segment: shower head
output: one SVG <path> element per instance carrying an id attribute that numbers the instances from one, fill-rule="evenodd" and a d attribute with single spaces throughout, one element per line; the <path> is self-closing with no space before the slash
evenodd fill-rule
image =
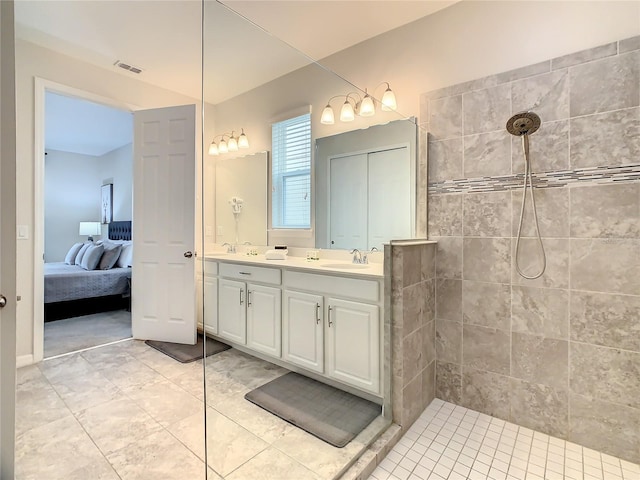
<path id="1" fill-rule="evenodd" d="M 506 126 L 507 131 L 513 135 L 518 136 L 529 135 L 537 131 L 541 125 L 541 121 L 539 116 L 533 112 L 527 111 L 521 112 L 514 115 L 507 121 Z"/>

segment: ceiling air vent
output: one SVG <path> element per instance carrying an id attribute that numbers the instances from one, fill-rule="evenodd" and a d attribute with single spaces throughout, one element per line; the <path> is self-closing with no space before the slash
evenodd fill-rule
<path id="1" fill-rule="evenodd" d="M 120 61 L 121 60 L 117 60 L 113 65 L 129 71 L 136 74 L 140 74 L 143 70 L 141 68 L 134 66 L 128 64 Z"/>

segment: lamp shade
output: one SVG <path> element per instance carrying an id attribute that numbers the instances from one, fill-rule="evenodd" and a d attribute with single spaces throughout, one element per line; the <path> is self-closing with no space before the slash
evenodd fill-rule
<path id="1" fill-rule="evenodd" d="M 373 99 L 367 93 L 360 104 L 359 115 L 365 117 L 373 116 L 375 113 L 375 107 Z"/>
<path id="2" fill-rule="evenodd" d="M 397 106 L 395 95 L 391 89 L 388 86 L 387 89 L 384 93 L 381 101 L 382 105 L 381 109 L 387 111 L 396 110 Z"/>
<path id="3" fill-rule="evenodd" d="M 228 148 L 227 144 L 224 140 L 221 140 L 219 146 L 218 144 L 218 149 L 220 153 L 226 153 L 229 151 Z"/>
<path id="4" fill-rule="evenodd" d="M 97 235 L 101 235 L 102 231 L 100 222 L 80 222 L 79 227 L 79 235 L 85 235 L 90 236 Z"/>
<path id="5" fill-rule="evenodd" d="M 335 122 L 334 113 L 332 107 L 328 104 L 327 104 L 322 113 L 321 118 L 321 122 L 322 124 L 333 125 Z"/>
<path id="6" fill-rule="evenodd" d="M 355 115 L 353 107 L 349 101 L 345 99 L 345 102 L 342 107 L 341 110 L 340 116 L 340 120 L 344 122 L 349 122 L 354 120 L 355 119 Z"/>
<path id="7" fill-rule="evenodd" d="M 228 141 L 228 149 L 231 153 L 232 152 L 238 151 L 238 143 L 235 137 L 231 136 Z"/>
<path id="8" fill-rule="evenodd" d="M 238 147 L 244 149 L 249 148 L 249 143 L 248 139 L 243 130 L 242 131 L 242 132 L 238 139 Z"/>
<path id="9" fill-rule="evenodd" d="M 215 142 L 211 142 L 208 152 L 209 155 L 213 155 L 214 156 L 219 154 L 218 147 L 216 143 Z"/>

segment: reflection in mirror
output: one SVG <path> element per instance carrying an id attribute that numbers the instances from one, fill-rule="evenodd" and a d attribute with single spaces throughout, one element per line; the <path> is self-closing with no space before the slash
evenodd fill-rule
<path id="1" fill-rule="evenodd" d="M 371 250 L 374 246 L 379 250 L 392 239 L 407 239 L 415 236 L 416 137 L 418 129 L 413 121 L 399 120 L 390 123 L 317 139 L 315 157 L 315 195 L 316 246 L 322 248 Z"/>
<path id="2" fill-rule="evenodd" d="M 249 243 L 253 245 L 265 245 L 267 241 L 267 184 L 268 152 L 260 152 L 242 157 L 216 159 L 215 164 L 216 171 L 215 180 L 216 235 L 219 243 L 225 242 L 235 245 Z"/>

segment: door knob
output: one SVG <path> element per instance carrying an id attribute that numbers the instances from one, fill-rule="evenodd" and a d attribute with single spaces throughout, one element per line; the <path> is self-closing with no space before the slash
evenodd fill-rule
<path id="1" fill-rule="evenodd" d="M 0 308 L 4 308 L 6 306 L 7 302 L 7 300 L 5 296 L 4 295 L 0 295 Z"/>
<path id="2" fill-rule="evenodd" d="M 191 258 L 193 255 L 194 254 L 190 251 L 188 251 L 184 253 L 184 257 L 189 258 Z"/>

